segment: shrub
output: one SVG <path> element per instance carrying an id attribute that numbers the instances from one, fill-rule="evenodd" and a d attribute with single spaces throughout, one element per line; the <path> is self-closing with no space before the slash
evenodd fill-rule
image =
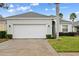
<path id="1" fill-rule="evenodd" d="M 7 34 L 6 37 L 8 39 L 12 39 L 12 34 Z"/>
<path id="2" fill-rule="evenodd" d="M 79 35 L 79 32 L 77 32 L 77 35 Z"/>
<path id="3" fill-rule="evenodd" d="M 47 37 L 45 38 L 50 39 L 55 39 L 57 37 L 53 37 L 49 34 L 45 36 Z"/>
<path id="4" fill-rule="evenodd" d="M 6 31 L 0 31 L 0 38 L 6 38 Z"/>
<path id="5" fill-rule="evenodd" d="M 60 31 L 59 36 L 76 36 L 77 34 L 77 32 L 71 32 L 65 33 L 61 32 Z"/>
<path id="6" fill-rule="evenodd" d="M 48 39 L 51 39 L 51 35 L 46 35 L 47 40 Z"/>

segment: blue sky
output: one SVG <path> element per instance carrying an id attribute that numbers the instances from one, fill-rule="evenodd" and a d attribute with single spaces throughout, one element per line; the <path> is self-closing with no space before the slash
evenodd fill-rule
<path id="1" fill-rule="evenodd" d="M 55 11 L 55 5 L 53 2 L 52 4 L 46 3 L 10 3 L 9 5 L 8 3 L 9 9 L 0 8 L 0 15 L 2 15 L 4 17 L 11 16 L 24 13 L 31 12 L 36 12 L 41 14 L 50 15 L 55 15 L 56 14 Z M 69 15 L 74 12 L 75 13 L 77 14 L 77 17 L 79 16 L 79 4 L 77 3 L 61 3 L 60 6 L 60 13 L 63 13 L 64 17 L 64 19 L 69 20 Z M 79 18 L 78 18 L 76 19 L 79 19 Z"/>

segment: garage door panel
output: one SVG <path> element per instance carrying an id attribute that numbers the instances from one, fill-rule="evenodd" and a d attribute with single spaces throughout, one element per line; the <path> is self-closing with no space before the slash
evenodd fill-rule
<path id="1" fill-rule="evenodd" d="M 41 25 L 35 24 L 37 25 L 14 25 L 13 38 L 46 38 L 46 25 Z"/>

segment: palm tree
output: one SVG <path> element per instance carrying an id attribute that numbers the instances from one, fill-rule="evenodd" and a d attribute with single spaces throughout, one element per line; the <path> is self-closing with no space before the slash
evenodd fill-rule
<path id="1" fill-rule="evenodd" d="M 3 7 L 4 5 L 4 3 L 0 3 L 0 7 Z"/>
<path id="2" fill-rule="evenodd" d="M 56 38 L 59 39 L 59 29 L 60 25 L 59 14 L 59 10 L 60 12 L 59 7 L 59 3 L 56 3 Z"/>
<path id="3" fill-rule="evenodd" d="M 61 13 L 59 13 L 59 17 L 62 19 L 63 18 L 63 14 Z"/>
<path id="4" fill-rule="evenodd" d="M 74 28 L 74 21 L 77 17 L 78 16 L 74 13 L 71 13 L 70 16 L 70 20 L 72 20 L 72 33 L 74 31 L 73 26 Z"/>
<path id="5" fill-rule="evenodd" d="M 55 33 L 56 39 L 59 39 L 59 27 L 60 23 L 58 22 L 60 22 L 59 17 L 59 3 L 55 3 L 56 7 L 56 18 L 55 29 Z M 51 3 L 48 4 L 53 5 Z"/>

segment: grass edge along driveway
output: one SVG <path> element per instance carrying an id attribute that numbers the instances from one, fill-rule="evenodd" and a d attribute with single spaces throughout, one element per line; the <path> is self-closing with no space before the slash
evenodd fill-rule
<path id="1" fill-rule="evenodd" d="M 62 36 L 59 38 L 62 38 L 58 40 L 56 39 L 48 39 L 49 44 L 58 52 L 79 52 L 79 36 Z"/>

